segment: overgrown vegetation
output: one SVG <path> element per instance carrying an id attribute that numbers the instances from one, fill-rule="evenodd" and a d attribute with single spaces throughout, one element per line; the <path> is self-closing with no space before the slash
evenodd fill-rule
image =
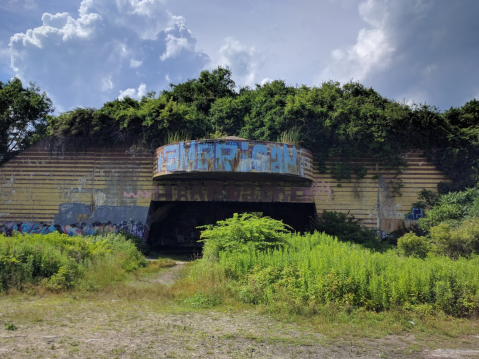
<path id="1" fill-rule="evenodd" d="M 359 220 L 349 213 L 338 212 L 334 211 L 325 211 L 316 219 L 311 219 L 309 229 L 312 232 L 316 231 L 320 233 L 324 232 L 329 235 L 338 237 L 339 240 L 347 242 L 351 242 L 361 244 L 370 243 L 376 241 L 376 233 L 361 225 Z"/>
<path id="2" fill-rule="evenodd" d="M 470 188 L 463 191 L 449 193 L 430 200 L 431 204 L 430 208 L 426 212 L 426 218 L 420 219 L 419 224 L 424 230 L 428 230 L 433 227 L 443 222 L 446 222 L 453 225 L 456 225 L 467 219 L 479 216 L 479 188 Z"/>
<path id="3" fill-rule="evenodd" d="M 382 97 L 379 93 L 356 82 L 341 84 L 332 80 L 315 87 L 301 86 L 297 87 L 289 86 L 283 81 L 273 81 L 260 86 L 236 89 L 229 69 L 219 68 L 212 71 L 203 71 L 197 79 L 192 79 L 180 84 L 172 84 L 170 89 L 158 94 L 150 93 L 138 101 L 127 97 L 107 103 L 100 109 L 74 109 L 50 120 L 48 132 L 58 138 L 76 136 L 84 143 L 90 140 L 107 144 L 140 136 L 148 148 L 153 148 L 173 134 L 186 133 L 193 139 L 208 138 L 217 132 L 257 140 L 279 141 L 298 144 L 301 136 L 301 146 L 317 150 L 324 158 L 318 158 L 321 170 L 326 170 L 324 164 L 327 159 L 342 158 L 330 170 L 338 179 L 361 178 L 366 174 L 365 168 L 356 168 L 348 161 L 359 154 L 365 154 L 385 168 L 399 169 L 406 164 L 401 154 L 412 148 L 422 149 L 436 165 L 452 180 L 451 184 L 442 183 L 440 189 L 441 193 L 474 186 L 479 178 L 477 171 L 479 154 L 479 101 L 472 100 L 460 108 L 453 108 L 442 113 L 433 106 L 401 103 Z M 398 181 L 396 188 L 401 189 Z"/>
<path id="4" fill-rule="evenodd" d="M 24 87 L 19 78 L 14 78 L 6 83 L 0 82 L 0 165 L 35 143 L 40 139 L 46 135 L 48 114 L 53 111 L 52 103 L 45 92 L 41 93 L 39 88 L 35 84 L 31 83 L 28 87 Z"/>
<path id="5" fill-rule="evenodd" d="M 91 237 L 72 237 L 56 232 L 45 235 L 36 234 L 24 235 L 16 232 L 11 236 L 0 235 L 0 292 L 6 292 L 11 289 L 23 290 L 34 286 L 42 286 L 54 291 L 60 291 L 80 288 L 91 290 L 124 278 L 125 274 L 146 265 L 144 257 L 137 249 L 134 243 L 126 239 L 122 234 Z"/>
<path id="6" fill-rule="evenodd" d="M 205 239 L 205 247 L 212 246 L 218 249 L 217 256 L 205 256 L 192 274 L 198 279 L 204 276 L 221 284 L 224 295 L 231 296 L 242 302 L 263 305 L 273 310 L 286 310 L 292 313 L 309 315 L 321 311 L 324 306 L 332 305 L 348 310 L 363 309 L 377 311 L 397 309 L 431 314 L 437 311 L 456 316 L 468 316 L 477 314 L 479 307 L 479 257 L 453 259 L 440 255 L 428 255 L 425 259 L 401 256 L 396 249 L 384 253 L 374 252 L 360 245 L 339 241 L 331 236 L 316 232 L 304 235 L 276 232 L 285 244 L 260 251 L 243 244 L 240 250 L 231 251 L 227 249 L 240 243 L 248 243 L 249 235 L 255 226 L 259 232 L 263 221 L 270 224 L 273 219 L 249 217 L 243 220 L 243 226 L 248 226 L 252 229 L 239 234 L 234 226 L 221 226 L 223 244 L 219 249 L 216 245 L 216 238 Z M 424 257 L 422 253 L 417 253 L 417 257 Z M 231 236 L 226 235 L 228 231 L 232 232 Z"/>
<path id="7" fill-rule="evenodd" d="M 479 254 L 479 189 L 476 187 L 439 196 L 433 192 L 424 190 L 419 193 L 419 202 L 413 205 L 425 209 L 425 217 L 418 220 L 419 228 L 412 228 L 410 233 L 405 233 L 398 241 L 398 246 L 403 254 L 423 258 L 429 253 L 445 255 L 453 259 L 461 257 L 469 257 Z"/>
<path id="8" fill-rule="evenodd" d="M 217 259 L 220 253 L 224 252 L 228 253 L 232 253 L 248 251 L 264 251 L 270 249 L 275 249 L 284 247 L 286 243 L 284 239 L 284 234 L 289 232 L 292 228 L 279 221 L 266 217 L 262 217 L 258 215 L 245 213 L 241 214 L 235 213 L 232 218 L 217 222 L 216 225 L 210 225 L 199 227 L 205 229 L 201 234 L 201 238 L 205 245 L 203 249 L 203 257 L 208 258 Z"/>

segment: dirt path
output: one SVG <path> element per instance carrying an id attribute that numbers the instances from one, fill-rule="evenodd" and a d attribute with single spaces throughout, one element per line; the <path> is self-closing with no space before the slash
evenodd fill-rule
<path id="1" fill-rule="evenodd" d="M 250 310 L 236 310 L 226 311 L 193 309 L 151 296 L 125 298 L 99 295 L 81 298 L 66 295 L 39 297 L 0 297 L 0 358 L 305 358 L 349 358 L 353 357 L 370 358 L 479 358 L 479 335 L 467 338 L 460 350 L 444 349 L 419 350 L 413 335 L 389 336 L 379 339 L 327 340 L 324 335 L 294 324 L 279 322 L 266 315 Z M 166 286 L 176 281 L 184 263 L 180 262 L 163 272 L 153 281 L 153 285 Z M 13 323 L 17 330 L 6 330 L 5 323 Z"/>
<path id="2" fill-rule="evenodd" d="M 180 277 L 180 273 L 183 266 L 186 262 L 181 262 L 177 261 L 173 267 L 169 268 L 161 273 L 156 279 L 151 282 L 155 283 L 159 283 L 165 285 L 171 285 L 175 283 Z"/>

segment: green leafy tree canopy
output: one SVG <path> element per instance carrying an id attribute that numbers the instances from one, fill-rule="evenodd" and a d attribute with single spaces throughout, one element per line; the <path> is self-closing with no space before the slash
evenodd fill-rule
<path id="1" fill-rule="evenodd" d="M 31 83 L 28 87 L 24 87 L 20 79 L 15 78 L 5 83 L 0 81 L 0 164 L 4 163 L 40 139 L 45 135 L 47 126 L 47 117 L 53 110 L 52 103 L 45 92 L 40 92 L 40 90 L 35 84 Z"/>

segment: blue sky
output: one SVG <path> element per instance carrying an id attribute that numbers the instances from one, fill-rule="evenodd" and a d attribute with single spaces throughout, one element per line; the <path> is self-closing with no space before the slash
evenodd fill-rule
<path id="1" fill-rule="evenodd" d="M 479 97 L 479 20 L 479 0 L 267 0 L 263 1 L 243 0 L 231 1 L 217 0 L 0 0 L 0 82 L 17 75 L 26 82 L 33 81 L 51 96 L 58 113 L 77 107 L 101 107 L 103 103 L 126 95 L 139 98 L 150 91 L 162 91 L 171 82 L 176 83 L 197 77 L 202 69 L 212 69 L 219 65 L 231 67 L 237 86 L 252 86 L 276 79 L 281 79 L 292 85 L 318 86 L 328 80 L 346 81 L 355 80 L 372 87 L 386 97 L 410 103 L 426 102 L 444 110 Z"/>

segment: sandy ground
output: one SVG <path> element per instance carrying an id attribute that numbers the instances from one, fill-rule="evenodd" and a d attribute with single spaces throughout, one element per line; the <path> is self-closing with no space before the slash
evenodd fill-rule
<path id="1" fill-rule="evenodd" d="M 327 333 L 318 333 L 293 324 L 280 322 L 254 311 L 228 311 L 189 309 L 159 300 L 132 300 L 104 298 L 47 297 L 21 298 L 2 297 L 0 301 L 0 358 L 349 358 L 353 357 L 370 358 L 479 358 L 479 335 L 462 338 L 463 346 L 459 349 L 419 349 L 413 335 L 392 335 L 379 339 L 327 340 Z M 151 281 L 159 285 L 169 285 L 177 280 L 182 264 L 178 263 Z M 14 323 L 17 330 L 6 330 L 5 323 Z"/>

